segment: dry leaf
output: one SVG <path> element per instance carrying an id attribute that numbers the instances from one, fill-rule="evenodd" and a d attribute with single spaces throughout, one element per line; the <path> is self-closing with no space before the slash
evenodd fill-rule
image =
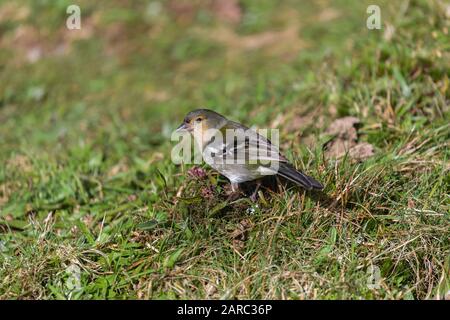
<path id="1" fill-rule="evenodd" d="M 349 151 L 349 154 L 352 159 L 355 159 L 360 161 L 365 160 L 370 157 L 374 155 L 374 149 L 372 145 L 366 142 L 361 142 L 352 147 Z"/>
<path id="2" fill-rule="evenodd" d="M 347 139 L 351 139 L 351 138 L 355 139 L 357 138 L 355 125 L 359 124 L 360 122 L 359 118 L 349 116 L 348 117 L 344 117 L 336 120 L 332 123 L 331 123 L 326 132 L 327 134 L 334 135 Z"/>
<path id="3" fill-rule="evenodd" d="M 345 117 L 336 120 L 330 125 L 326 132 L 328 134 L 332 135 L 333 137 L 325 146 L 325 154 L 327 158 L 340 158 L 348 153 L 349 157 L 352 159 L 360 161 L 364 160 L 370 157 L 375 153 L 372 145 L 366 142 L 358 143 L 358 134 L 356 126 L 361 122 L 357 117 Z"/>
<path id="4" fill-rule="evenodd" d="M 240 238 L 241 240 L 245 240 L 245 235 L 248 230 L 252 227 L 252 224 L 250 220 L 249 219 L 245 219 L 241 221 L 240 222 L 236 228 L 230 235 L 233 238 Z"/>
<path id="5" fill-rule="evenodd" d="M 326 145 L 326 153 L 327 158 L 339 158 L 345 155 L 355 144 L 356 143 L 352 140 L 342 139 L 338 137 L 335 138 L 335 139 L 330 142 Z"/>
<path id="6" fill-rule="evenodd" d="M 231 232 L 230 236 L 232 239 L 232 243 L 235 250 L 240 251 L 245 248 L 245 241 L 247 237 L 248 230 L 252 227 L 252 222 L 248 219 L 243 219 L 238 225 L 236 229 Z"/>

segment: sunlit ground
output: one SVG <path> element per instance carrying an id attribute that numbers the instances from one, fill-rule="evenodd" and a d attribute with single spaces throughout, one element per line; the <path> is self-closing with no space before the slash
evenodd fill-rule
<path id="1" fill-rule="evenodd" d="M 450 290 L 449 141 L 450 7 L 443 1 L 327 1 L 262 0 L 218 1 L 77 1 L 81 9 L 81 30 L 66 29 L 67 8 L 73 1 L 28 1 L 0 1 L 0 299 L 200 298 L 281 299 L 411 299 L 440 298 Z M 283 185 L 273 190 L 263 189 L 256 204 L 244 197 L 234 203 L 227 201 L 228 181 L 204 165 L 206 176 L 191 173 L 192 165 L 175 166 L 171 161 L 171 134 L 189 110 L 208 107 L 249 126 L 280 129 L 280 149 L 294 165 L 325 184 L 323 195 Z M 380 5 L 382 29 L 369 30 L 366 25 L 368 4 Z"/>

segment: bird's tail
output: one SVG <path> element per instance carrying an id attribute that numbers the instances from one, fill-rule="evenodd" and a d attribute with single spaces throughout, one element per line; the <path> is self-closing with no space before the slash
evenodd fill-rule
<path id="1" fill-rule="evenodd" d="M 312 189 L 323 190 L 323 185 L 314 179 L 301 172 L 297 170 L 291 165 L 287 163 L 281 163 L 277 174 L 282 177 L 291 181 L 308 190 L 314 190 Z"/>

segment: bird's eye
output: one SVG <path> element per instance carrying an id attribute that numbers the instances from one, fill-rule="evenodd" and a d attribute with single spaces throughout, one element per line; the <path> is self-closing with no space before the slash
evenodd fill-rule
<path id="1" fill-rule="evenodd" d="M 197 122 L 201 122 L 202 121 L 202 117 L 201 119 L 200 117 L 195 120 Z"/>

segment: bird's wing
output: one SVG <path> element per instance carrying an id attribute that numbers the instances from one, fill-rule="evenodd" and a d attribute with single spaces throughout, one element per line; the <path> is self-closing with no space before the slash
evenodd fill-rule
<path id="1" fill-rule="evenodd" d="M 232 157 L 241 161 L 245 160 L 245 163 L 260 162 L 261 164 L 272 161 L 281 162 L 287 162 L 286 158 L 280 154 L 279 150 L 270 140 L 259 134 L 254 130 L 235 122 L 229 121 L 225 126 L 220 129 L 224 138 L 224 146 L 223 150 L 227 157 Z M 227 130 L 234 130 L 237 134 L 239 138 L 227 141 Z"/>

